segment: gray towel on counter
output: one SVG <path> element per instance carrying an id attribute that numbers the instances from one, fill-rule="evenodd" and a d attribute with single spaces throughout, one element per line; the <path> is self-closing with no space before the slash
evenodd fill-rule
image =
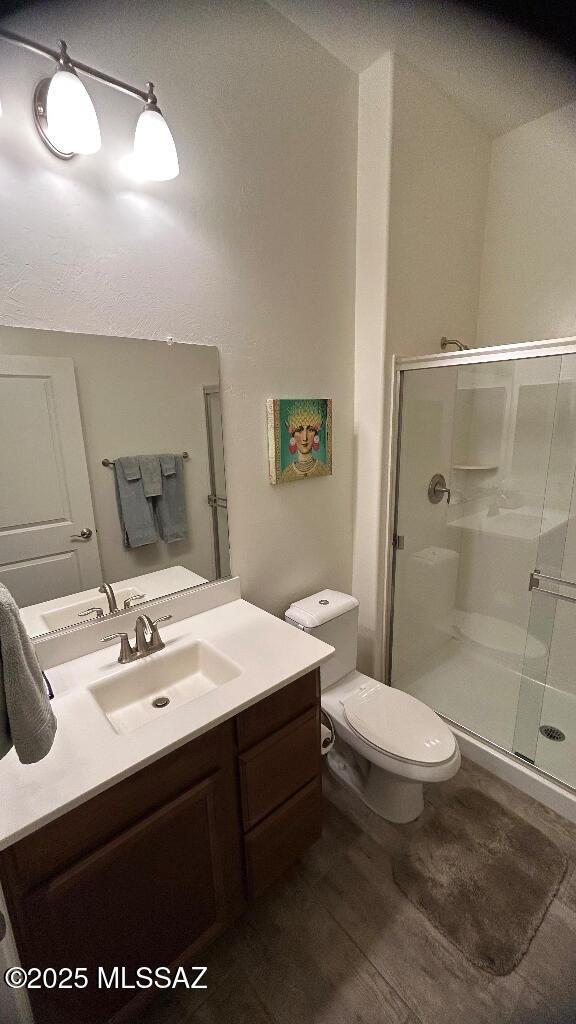
<path id="1" fill-rule="evenodd" d="M 150 499 L 146 497 L 140 466 L 139 456 L 115 458 L 114 470 L 117 503 L 122 535 L 122 541 L 125 548 L 134 548 L 156 542 L 158 538 L 153 506 Z"/>
<path id="2" fill-rule="evenodd" d="M 156 498 L 156 514 L 160 535 L 165 542 L 170 543 L 188 539 L 188 530 L 184 481 L 184 470 L 183 459 L 182 455 L 162 454 L 159 457 L 162 473 L 162 494 Z"/>
<path id="3" fill-rule="evenodd" d="M 160 459 L 158 455 L 140 455 L 139 462 L 145 496 L 148 498 L 159 496 L 162 492 L 162 477 Z"/>
<path id="4" fill-rule="evenodd" d="M 7 588 L 0 582 L 0 760 L 14 746 L 20 761 L 25 764 L 35 763 L 45 757 L 52 747 L 57 725 L 34 649 L 23 624 L 18 607 Z"/>

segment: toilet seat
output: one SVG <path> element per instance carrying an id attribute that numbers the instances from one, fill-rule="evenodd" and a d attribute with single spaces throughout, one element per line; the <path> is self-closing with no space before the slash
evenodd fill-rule
<path id="1" fill-rule="evenodd" d="M 375 682 L 373 685 L 366 684 L 342 702 L 345 719 L 352 730 L 369 745 L 400 761 L 425 766 L 441 765 L 454 757 L 457 743 L 452 732 L 436 713 L 416 698 L 400 690 Z"/>

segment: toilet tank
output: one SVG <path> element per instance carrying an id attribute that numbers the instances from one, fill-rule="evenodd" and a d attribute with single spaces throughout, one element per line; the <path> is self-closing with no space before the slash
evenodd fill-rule
<path id="1" fill-rule="evenodd" d="M 324 590 L 296 602 L 292 604 L 285 614 L 286 622 L 310 633 L 335 648 L 334 654 L 321 668 L 321 688 L 324 690 L 356 668 L 357 656 L 358 619 L 359 602 L 353 596 L 330 590 Z"/>

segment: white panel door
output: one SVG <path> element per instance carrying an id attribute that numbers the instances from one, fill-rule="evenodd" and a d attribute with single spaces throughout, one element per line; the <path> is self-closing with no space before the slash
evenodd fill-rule
<path id="1" fill-rule="evenodd" d="M 73 362 L 67 358 L 48 358 L 0 356 L 0 580 L 9 588 L 20 607 L 59 597 L 99 585 L 101 573 Z"/>

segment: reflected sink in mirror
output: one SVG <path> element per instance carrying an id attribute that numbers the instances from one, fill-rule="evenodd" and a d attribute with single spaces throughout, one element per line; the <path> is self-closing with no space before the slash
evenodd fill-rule
<path id="1" fill-rule="evenodd" d="M 82 613 L 92 609 L 100 608 L 105 616 L 109 614 L 108 602 L 105 595 L 70 602 L 60 607 L 43 613 L 40 617 L 45 624 L 47 632 L 96 618 L 96 610 L 92 615 L 84 617 Z M 114 589 L 114 591 L 120 610 L 125 600 L 139 596 L 139 592 L 134 588 Z"/>
<path id="2" fill-rule="evenodd" d="M 22 618 L 29 636 L 34 637 L 42 635 L 49 631 L 96 621 L 96 613 L 85 617 L 81 613 L 97 607 L 102 609 L 107 617 L 110 613 L 106 596 L 95 587 L 90 589 L 21 609 Z M 129 597 L 139 597 L 143 600 L 151 600 L 165 595 L 206 583 L 205 578 L 180 565 L 174 565 L 165 569 L 122 580 L 112 585 L 119 611 L 123 610 L 124 601 Z"/>
<path id="3" fill-rule="evenodd" d="M 122 735 L 154 721 L 158 721 L 163 714 L 197 699 L 207 693 L 238 678 L 242 670 L 238 665 L 205 641 L 193 641 L 149 656 L 123 667 L 92 684 L 88 689 L 116 732 Z"/>

